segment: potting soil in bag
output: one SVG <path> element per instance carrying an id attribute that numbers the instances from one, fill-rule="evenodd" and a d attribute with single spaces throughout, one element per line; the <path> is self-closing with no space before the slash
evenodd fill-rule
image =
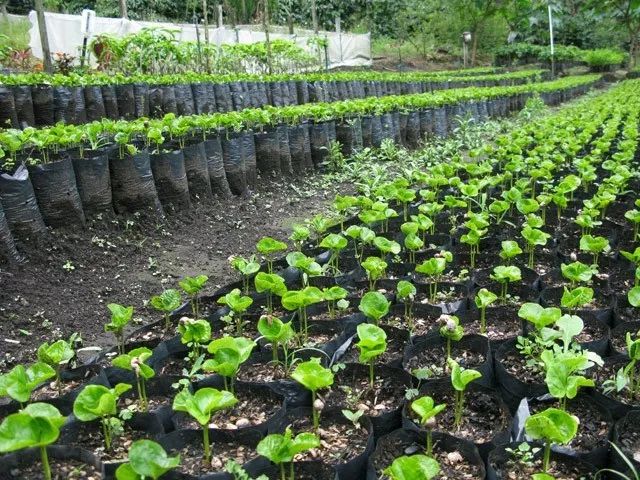
<path id="1" fill-rule="evenodd" d="M 239 111 L 245 108 L 245 102 L 244 93 L 242 87 L 241 82 L 230 82 L 229 85 L 233 107 L 233 110 Z"/>
<path id="2" fill-rule="evenodd" d="M 162 215 L 163 211 L 157 193 L 150 165 L 150 158 L 147 151 L 141 151 L 133 155 L 126 153 L 120 158 L 116 149 L 110 156 L 109 161 L 114 209 L 120 214 L 148 210 L 152 213 Z"/>
<path id="3" fill-rule="evenodd" d="M 345 121 L 345 122 L 336 124 L 336 128 L 337 140 L 341 145 L 341 151 L 343 155 L 347 156 L 352 154 L 354 150 L 354 146 L 353 131 L 352 127 L 349 123 Z"/>
<path id="4" fill-rule="evenodd" d="M 225 174 L 221 140 L 219 136 L 209 137 L 204 143 L 210 180 L 213 194 L 221 197 L 226 198 L 231 196 L 231 191 Z"/>
<path id="5" fill-rule="evenodd" d="M 176 102 L 177 114 L 181 116 L 193 115 L 195 113 L 195 109 L 193 97 L 190 84 L 178 84 L 174 86 Z"/>
<path id="6" fill-rule="evenodd" d="M 269 82 L 270 97 L 270 104 L 274 106 L 278 107 L 285 106 L 282 98 L 282 88 L 279 82 Z"/>
<path id="7" fill-rule="evenodd" d="M 448 132 L 447 123 L 447 115 L 445 107 L 438 107 L 433 112 L 433 116 L 434 134 L 439 137 L 442 138 L 446 137 Z"/>
<path id="8" fill-rule="evenodd" d="M 280 176 L 281 172 L 280 161 L 280 152 L 278 135 L 275 129 L 255 133 L 254 137 L 255 141 L 257 163 L 257 167 L 262 176 Z"/>
<path id="9" fill-rule="evenodd" d="M 16 114 L 18 123 L 17 127 L 23 129 L 29 126 L 36 126 L 35 122 L 31 88 L 30 86 L 20 85 L 22 86 L 12 86 L 11 89 L 13 94 Z"/>
<path id="10" fill-rule="evenodd" d="M 196 143 L 188 144 L 183 148 L 184 162 L 188 183 L 190 195 L 193 200 L 197 200 L 204 201 L 212 198 L 211 184 L 209 179 L 209 175 L 206 155 L 204 147 L 204 143 L 201 141 Z"/>
<path id="11" fill-rule="evenodd" d="M 191 202 L 183 152 L 180 150 L 169 151 L 150 155 L 150 163 L 157 192 L 161 202 L 165 206 L 170 205 L 177 208 L 190 208 Z"/>
<path id="12" fill-rule="evenodd" d="M 0 174 L 0 198 L 6 219 L 14 238 L 25 241 L 41 239 L 46 233 L 46 227 L 42 218 L 27 168 L 22 164 L 13 175 L 5 174 Z"/>
<path id="13" fill-rule="evenodd" d="M 34 114 L 35 126 L 39 127 L 51 125 L 55 124 L 54 109 L 54 104 L 53 87 L 50 85 L 31 85 L 31 91 Z"/>
<path id="14" fill-rule="evenodd" d="M 420 117 L 418 111 L 408 112 L 407 118 L 406 129 L 406 134 L 405 143 L 408 148 L 413 149 L 417 149 L 419 145 L 420 137 L 421 139 L 420 130 Z"/>
<path id="15" fill-rule="evenodd" d="M 361 125 L 362 139 L 362 146 L 366 148 L 372 147 L 372 118 L 369 114 L 360 118 Z"/>
<path id="16" fill-rule="evenodd" d="M 20 256 L 15 246 L 14 240 L 12 235 L 1 204 L 0 205 L 0 262 L 4 260 L 6 262 L 12 263 L 20 261 Z"/>
<path id="17" fill-rule="evenodd" d="M 13 93 L 8 87 L 0 85 L 0 128 L 19 128 L 17 113 L 15 107 L 15 102 Z"/>
<path id="18" fill-rule="evenodd" d="M 240 195 L 244 193 L 247 188 L 246 175 L 246 168 L 244 164 L 244 159 L 242 151 L 242 139 L 239 133 L 235 132 L 227 132 L 227 134 L 222 136 L 221 141 L 223 153 L 223 163 L 228 183 L 232 193 L 236 195 Z"/>
<path id="19" fill-rule="evenodd" d="M 288 130 L 291 163 L 292 171 L 296 174 L 302 173 L 305 169 L 305 139 L 303 127 L 300 125 L 287 126 Z"/>
<path id="20" fill-rule="evenodd" d="M 314 165 L 312 156 L 310 134 L 310 124 L 307 122 L 305 122 L 301 124 L 304 136 L 304 143 L 305 161 L 304 166 L 307 171 L 314 171 Z"/>
<path id="21" fill-rule="evenodd" d="M 73 165 L 76 177 L 76 184 L 85 215 L 94 215 L 102 213 L 113 213 L 111 183 L 109 167 L 109 160 L 107 150 L 100 150 L 98 151 L 85 151 L 85 158 L 73 158 Z"/>
<path id="22" fill-rule="evenodd" d="M 63 86 L 53 86 L 54 112 L 54 119 L 56 123 L 60 122 L 68 124 L 74 123 L 75 117 L 75 100 L 69 87 Z"/>
<path id="23" fill-rule="evenodd" d="M 387 139 L 394 140 L 394 130 L 392 114 L 390 113 L 386 113 L 381 115 L 381 126 L 382 140 Z"/>
<path id="24" fill-rule="evenodd" d="M 88 85 L 83 88 L 86 113 L 86 121 L 90 122 L 102 120 L 106 116 L 106 112 L 102 94 L 102 90 L 100 86 L 96 85 Z"/>
<path id="25" fill-rule="evenodd" d="M 169 113 L 178 114 L 177 106 L 175 94 L 175 90 L 173 85 L 161 85 L 162 95 L 162 114 L 164 115 Z"/>
<path id="26" fill-rule="evenodd" d="M 257 182 L 257 159 L 256 148 L 254 140 L 254 135 L 252 130 L 242 131 L 240 135 L 242 139 L 242 154 L 244 159 L 245 175 L 248 188 L 255 189 Z"/>
<path id="27" fill-rule="evenodd" d="M 163 91 L 161 86 L 155 85 L 150 85 L 148 89 L 149 107 L 149 114 L 150 118 L 161 118 L 164 116 L 163 107 Z"/>
<path id="28" fill-rule="evenodd" d="M 311 151 L 314 166 L 318 169 L 323 162 L 328 154 L 329 144 L 327 133 L 326 123 L 312 123 L 309 129 L 310 133 Z"/>
<path id="29" fill-rule="evenodd" d="M 147 117 L 149 116 L 149 90 L 148 92 L 149 86 L 145 83 L 135 83 L 134 86 L 135 115 L 136 118 Z"/>
<path id="30" fill-rule="evenodd" d="M 87 117 L 85 100 L 84 91 L 83 87 L 78 86 L 71 88 L 71 92 L 73 99 L 73 108 L 72 123 L 77 125 L 81 125 L 87 123 Z"/>
<path id="31" fill-rule="evenodd" d="M 304 104 L 309 103 L 309 90 L 308 85 L 306 80 L 297 80 L 296 83 L 297 103 L 301 105 Z"/>
<path id="32" fill-rule="evenodd" d="M 231 96 L 231 92 L 228 85 L 225 83 L 215 83 L 214 88 L 217 111 L 222 113 L 231 111 L 233 109 L 233 105 Z"/>
<path id="33" fill-rule="evenodd" d="M 383 131 L 382 116 L 380 115 L 373 115 L 371 118 L 371 143 L 370 147 L 379 148 L 381 144 L 384 137 Z"/>
<path id="34" fill-rule="evenodd" d="M 116 85 L 102 85 L 101 88 L 102 96 L 104 104 L 106 117 L 112 120 L 116 120 L 120 118 L 117 96 Z"/>
<path id="35" fill-rule="evenodd" d="M 207 84 L 203 83 L 195 83 L 191 85 L 192 95 L 194 102 L 194 108 L 196 114 L 205 114 L 210 113 L 215 110 L 215 103 L 214 99 L 210 96 L 210 91 Z"/>
<path id="36" fill-rule="evenodd" d="M 76 180 L 73 164 L 70 158 L 65 158 L 50 163 L 46 163 L 28 167 L 33 187 L 43 219 L 47 225 L 57 227 L 71 225 L 84 225 L 85 217 L 80 196 L 77 189 Z"/>
<path id="37" fill-rule="evenodd" d="M 128 120 L 133 120 L 136 116 L 136 110 L 134 90 L 134 84 L 123 84 L 121 85 L 116 85 L 116 95 L 119 113 L 119 117 Z"/>
<path id="38" fill-rule="evenodd" d="M 293 173 L 290 147 L 289 138 L 288 134 L 289 130 L 287 125 L 284 124 L 276 126 L 276 130 L 279 143 L 280 157 L 280 166 L 282 173 L 286 175 L 290 175 Z"/>
<path id="39" fill-rule="evenodd" d="M 420 137 L 423 138 L 433 133 L 433 110 L 429 109 L 425 110 L 419 111 L 420 133 Z"/>

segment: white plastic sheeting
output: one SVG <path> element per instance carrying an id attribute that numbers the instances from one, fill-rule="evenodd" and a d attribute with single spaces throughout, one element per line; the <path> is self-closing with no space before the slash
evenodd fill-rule
<path id="1" fill-rule="evenodd" d="M 371 66 L 370 34 L 356 34 L 329 32 L 323 32 L 319 34 L 328 38 L 329 68 L 344 66 Z M 45 17 L 51 53 L 59 52 L 78 56 L 83 43 L 83 36 L 81 32 L 81 16 L 46 12 Z M 119 18 L 95 17 L 93 35 L 106 33 L 117 36 L 123 36 L 130 33 L 135 33 L 147 27 L 162 27 L 176 30 L 178 40 L 197 41 L 196 27 L 191 24 L 178 24 L 135 21 Z M 209 28 L 210 42 L 216 44 L 253 43 L 265 40 L 265 34 L 254 26 L 239 26 L 235 29 L 225 28 Z M 270 32 L 270 38 L 290 39 L 303 48 L 308 49 L 307 40 L 315 34 L 310 30 L 297 30 L 295 35 L 290 35 L 275 27 L 274 32 Z M 32 26 L 30 30 L 30 44 L 33 54 L 39 58 L 43 58 L 36 11 L 30 11 L 28 18 Z M 201 41 L 204 37 L 204 30 L 199 26 Z"/>

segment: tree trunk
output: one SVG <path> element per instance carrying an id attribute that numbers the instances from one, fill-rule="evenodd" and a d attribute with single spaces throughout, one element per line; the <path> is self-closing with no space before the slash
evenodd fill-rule
<path id="1" fill-rule="evenodd" d="M 127 19 L 128 17 L 127 4 L 126 0 L 119 0 L 119 7 L 120 17 L 123 18 Z"/>
<path id="2" fill-rule="evenodd" d="M 263 0 L 264 12 L 263 19 L 263 23 L 265 34 L 265 43 L 267 56 L 267 60 L 268 72 L 270 75 L 273 73 L 272 62 L 272 56 L 270 40 L 269 33 L 269 0 Z"/>
<path id="3" fill-rule="evenodd" d="M 241 0 L 241 10 L 242 22 L 246 24 L 247 22 L 248 24 L 247 13 L 246 0 Z"/>
<path id="4" fill-rule="evenodd" d="M 290 10 L 287 17 L 288 29 L 289 35 L 294 35 L 294 27 L 293 16 L 291 11 Z"/>
<path id="5" fill-rule="evenodd" d="M 43 60 L 44 70 L 48 73 L 53 73 L 53 69 L 50 49 L 49 45 L 48 36 L 45 18 L 43 0 L 35 0 L 35 7 L 37 15 L 39 31 L 43 53 Z"/>
<path id="6" fill-rule="evenodd" d="M 319 29 L 318 24 L 317 11 L 316 0 L 312 0 L 311 3 L 312 22 L 313 26 L 314 32 L 317 36 Z"/>
<path id="7" fill-rule="evenodd" d="M 475 28 L 472 32 L 472 37 L 473 35 L 472 41 L 471 62 L 471 66 L 475 68 L 476 62 L 477 51 L 478 43 L 478 33 L 479 29 Z"/>

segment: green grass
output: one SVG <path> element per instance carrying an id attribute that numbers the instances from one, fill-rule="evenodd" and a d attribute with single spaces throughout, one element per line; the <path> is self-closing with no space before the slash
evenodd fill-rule
<path id="1" fill-rule="evenodd" d="M 29 48 L 30 34 L 29 36 L 30 22 L 25 19 L 20 19 L 16 20 L 0 15 L 0 51 L 2 51 L 6 46 L 14 50 L 23 50 Z"/>

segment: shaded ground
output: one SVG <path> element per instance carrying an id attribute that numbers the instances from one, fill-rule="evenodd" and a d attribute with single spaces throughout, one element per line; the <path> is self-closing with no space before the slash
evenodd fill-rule
<path id="1" fill-rule="evenodd" d="M 112 302 L 135 306 L 135 319 L 141 323 L 161 318 L 145 306 L 149 298 L 167 288 L 176 288 L 178 280 L 187 275 L 206 274 L 210 278 L 205 294 L 236 278 L 226 259 L 233 254 L 248 255 L 255 253 L 255 244 L 263 235 L 287 240 L 291 225 L 322 211 L 338 191 L 342 193 L 351 190 L 348 185 L 327 182 L 320 174 L 312 178 L 300 179 L 281 184 L 261 182 L 262 186 L 250 197 L 216 201 L 211 205 L 201 205 L 188 213 L 168 215 L 165 223 L 148 221 L 136 217 L 93 220 L 85 230 L 52 229 L 47 244 L 39 248 L 20 249 L 28 259 L 23 265 L 7 270 L 0 264 L 0 370 L 5 370 L 17 363 L 34 361 L 36 348 L 44 341 L 68 336 L 75 331 L 81 332 L 85 345 L 111 345 L 112 337 L 103 333 L 103 325 L 109 317 L 106 305 Z"/>

